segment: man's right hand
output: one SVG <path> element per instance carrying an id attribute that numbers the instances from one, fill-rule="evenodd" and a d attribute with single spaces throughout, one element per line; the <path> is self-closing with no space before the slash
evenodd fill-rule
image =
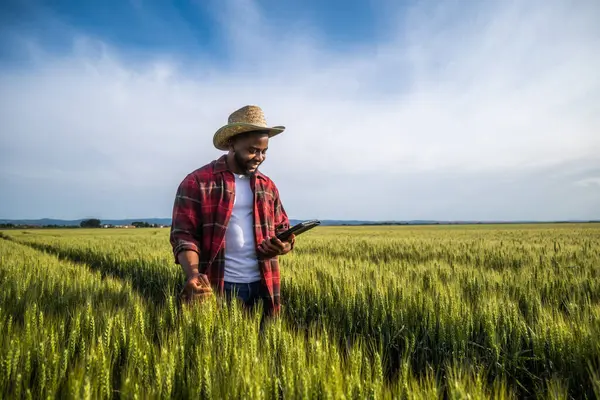
<path id="1" fill-rule="evenodd" d="M 212 295 L 212 289 L 209 281 L 206 275 L 198 273 L 188 278 L 186 282 L 182 292 L 182 296 L 183 300 L 187 302 L 199 300 L 200 301 L 204 300 L 208 298 Z"/>

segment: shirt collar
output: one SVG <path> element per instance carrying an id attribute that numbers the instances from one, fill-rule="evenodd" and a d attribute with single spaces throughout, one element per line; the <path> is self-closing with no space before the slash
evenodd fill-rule
<path id="1" fill-rule="evenodd" d="M 214 170 L 215 173 L 231 172 L 233 173 L 229 168 L 227 164 L 227 155 L 223 155 L 220 157 L 215 161 Z M 266 180 L 266 178 L 260 171 L 256 171 L 255 175 L 256 177 L 261 179 Z"/>

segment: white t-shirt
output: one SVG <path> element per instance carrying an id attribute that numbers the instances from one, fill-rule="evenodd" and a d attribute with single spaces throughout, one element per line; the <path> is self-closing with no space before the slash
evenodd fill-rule
<path id="1" fill-rule="evenodd" d="M 235 190 L 234 205 L 231 217 L 226 230 L 225 251 L 225 265 L 224 278 L 226 282 L 243 283 L 248 283 L 261 280 L 261 276 L 256 255 L 253 217 L 254 207 L 254 196 L 250 184 L 250 177 L 235 174 Z"/>

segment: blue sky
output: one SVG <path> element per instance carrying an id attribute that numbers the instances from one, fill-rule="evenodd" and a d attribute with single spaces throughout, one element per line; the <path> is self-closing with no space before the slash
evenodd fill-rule
<path id="1" fill-rule="evenodd" d="M 227 114 L 248 103 L 262 106 L 270 123 L 286 125 L 286 132 L 271 141 L 269 155 L 262 169 L 277 183 L 290 217 L 333 219 L 539 219 L 600 218 L 600 50 L 599 3 L 595 1 L 495 1 L 484 2 L 444 1 L 254 1 L 248 0 L 152 2 L 142 0 L 93 2 L 8 0 L 0 3 L 0 218 L 132 218 L 169 216 L 176 187 L 187 173 L 222 154 L 211 146 L 212 133 L 227 121 Z"/>
<path id="2" fill-rule="evenodd" d="M 240 13 L 240 18 L 244 18 L 244 12 L 250 9 L 259 14 L 273 32 L 295 29 L 302 31 L 312 30 L 318 37 L 321 44 L 339 50 L 361 44 L 369 46 L 386 35 L 380 25 L 385 22 L 385 12 L 389 7 L 384 4 L 367 1 L 338 1 L 323 2 L 315 0 L 282 2 L 273 0 L 259 2 L 237 1 L 232 2 L 206 1 L 149 2 L 144 0 L 83 2 L 75 1 L 57 1 L 47 2 L 10 0 L 1 5 L 4 29 L 10 33 L 24 34 L 34 38 L 40 45 L 58 52 L 71 50 L 73 34 L 85 34 L 118 46 L 119 50 L 152 54 L 156 52 L 174 54 L 185 58 L 201 53 L 226 66 L 229 60 L 227 28 L 228 19 L 232 14 Z M 4 40 L 3 55 L 8 59 L 22 55 L 22 51 L 9 37 Z M 396 9 L 408 6 L 410 1 Z"/>

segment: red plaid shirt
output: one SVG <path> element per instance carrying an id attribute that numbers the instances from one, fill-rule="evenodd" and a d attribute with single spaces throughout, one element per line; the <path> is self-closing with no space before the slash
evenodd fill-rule
<path id="1" fill-rule="evenodd" d="M 233 173 L 228 169 L 225 155 L 187 175 L 178 187 L 174 203 L 170 239 L 176 264 L 180 264 L 176 256 L 183 250 L 193 250 L 199 254 L 199 271 L 207 275 L 214 289 L 222 295 L 224 287 L 225 234 L 234 204 L 235 180 Z M 254 194 L 254 224 L 255 242 L 257 247 L 263 240 L 289 228 L 289 220 L 281 202 L 278 190 L 271 179 L 257 171 L 251 179 L 251 187 Z M 272 312 L 276 313 L 280 312 L 280 274 L 278 258 L 263 259 L 259 255 L 258 262 L 263 282 L 268 290 L 271 301 Z"/>

